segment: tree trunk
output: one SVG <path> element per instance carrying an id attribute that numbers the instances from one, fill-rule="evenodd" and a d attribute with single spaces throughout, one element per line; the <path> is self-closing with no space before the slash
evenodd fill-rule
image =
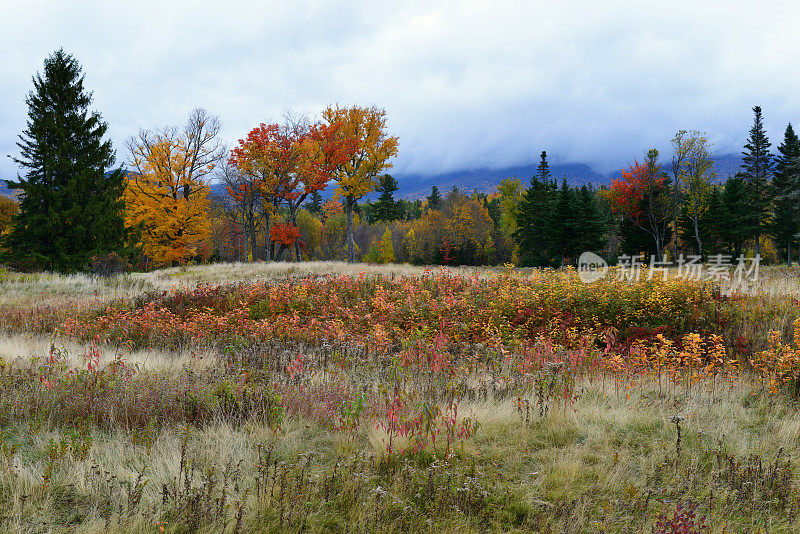
<path id="1" fill-rule="evenodd" d="M 675 183 L 673 184 L 674 190 L 673 200 L 674 206 L 673 231 L 674 232 L 673 239 L 674 244 L 673 255 L 674 256 L 670 261 L 676 262 L 678 255 L 678 179 L 676 175 L 675 179 Z"/>
<path id="2" fill-rule="evenodd" d="M 269 230 L 270 228 L 270 217 L 269 213 L 264 213 L 266 233 L 265 242 L 265 257 L 266 261 L 271 261 L 271 246 Z"/>
<path id="3" fill-rule="evenodd" d="M 250 241 L 251 254 L 249 256 L 248 261 L 256 261 L 257 257 L 257 235 L 254 218 L 252 212 L 249 216 L 248 225 L 249 226 L 248 230 Z M 247 248 L 247 243 L 245 243 L 245 248 Z"/>
<path id="4" fill-rule="evenodd" d="M 697 218 L 696 216 L 693 222 L 694 222 L 694 233 L 698 248 L 698 253 L 701 257 L 702 259 L 703 252 L 702 247 L 702 243 L 699 234 L 699 227 Z"/>
<path id="5" fill-rule="evenodd" d="M 347 242 L 348 260 L 349 263 L 355 263 L 355 251 L 353 231 L 353 212 L 355 201 L 354 197 L 347 195 L 345 204 L 347 215 L 347 233 L 346 238 Z"/>
<path id="6" fill-rule="evenodd" d="M 755 240 L 755 252 L 756 256 L 760 256 L 760 231 L 756 233 Z"/>
<path id="7" fill-rule="evenodd" d="M 661 262 L 663 258 L 662 247 L 660 240 L 657 240 L 656 247 L 656 261 Z"/>
<path id="8" fill-rule="evenodd" d="M 294 244 L 295 259 L 296 263 L 301 261 L 300 248 L 300 237 L 299 235 Z M 296 214 L 299 205 L 291 210 L 290 218 L 293 225 L 299 229 L 299 226 L 297 225 Z"/>

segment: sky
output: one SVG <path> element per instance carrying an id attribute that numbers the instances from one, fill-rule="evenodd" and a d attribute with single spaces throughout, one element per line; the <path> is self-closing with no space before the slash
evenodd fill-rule
<path id="1" fill-rule="evenodd" d="M 0 12 L 0 178 L 13 178 L 19 171 L 7 154 L 17 155 L 16 140 L 26 123 L 25 97 L 46 56 L 61 46 L 81 62 L 94 106 L 107 122 L 119 164 L 128 158 L 123 141 L 139 130 L 184 124 L 191 109 L 201 106 L 222 119 L 224 139 L 231 145 L 259 123 L 279 121 L 285 109 L 308 114 L 313 120 L 327 104 L 374 105 L 387 109 L 389 134 L 399 136 L 399 154 L 394 160 L 394 173 L 434 174 L 472 168 L 497 168 L 534 163 L 545 149 L 554 163 L 587 163 L 600 172 L 613 172 L 655 146 L 668 155 L 670 139 L 678 129 L 697 129 L 708 133 L 718 154 L 739 153 L 752 121 L 752 105 L 762 105 L 768 134 L 777 146 L 787 122 L 800 122 L 800 1 L 572 1 L 399 1 L 329 2 L 299 0 L 275 2 L 101 1 L 50 2 L 2 0 Z"/>

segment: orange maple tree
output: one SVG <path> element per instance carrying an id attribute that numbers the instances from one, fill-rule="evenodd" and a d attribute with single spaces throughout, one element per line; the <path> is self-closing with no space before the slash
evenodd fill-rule
<path id="1" fill-rule="evenodd" d="M 628 219 L 637 227 L 651 236 L 654 240 L 657 261 L 661 261 L 668 228 L 670 209 L 670 196 L 667 192 L 669 185 L 669 178 L 661 170 L 656 149 L 650 149 L 646 160 L 642 162 L 635 161 L 627 170 L 621 170 L 621 179 L 613 179 L 607 195 L 612 211 Z"/>
<path id="2" fill-rule="evenodd" d="M 270 260 L 272 255 L 270 233 L 273 217 L 296 185 L 294 177 L 303 157 L 302 143 L 304 136 L 297 132 L 277 124 L 262 124 L 250 130 L 246 138 L 239 140 L 238 145 L 231 151 L 229 163 L 252 179 L 252 189 L 247 192 L 257 191 L 260 198 L 261 214 L 267 229 L 266 259 Z"/>
<path id="3" fill-rule="evenodd" d="M 131 157 L 130 163 L 135 172 L 129 173 L 124 195 L 126 208 L 126 226 L 137 229 L 143 253 L 155 265 L 182 264 L 201 253 L 210 233 L 209 210 L 209 189 L 207 178 L 220 159 L 224 158 L 224 150 L 219 140 L 220 123 L 217 118 L 198 108 L 191 113 L 184 129 L 170 128 L 159 130 L 143 130 L 127 141 Z"/>
<path id="4" fill-rule="evenodd" d="M 327 123 L 309 124 L 302 120 L 281 124 L 262 124 L 252 130 L 231 152 L 229 163 L 252 178 L 252 185 L 240 185 L 239 189 L 229 188 L 229 193 L 235 201 L 241 201 L 254 192 L 258 193 L 268 235 L 267 260 L 272 258 L 272 244 L 281 244 L 276 254 L 278 259 L 285 249 L 294 247 L 295 259 L 300 260 L 300 236 L 297 221 L 297 212 L 302 203 L 314 192 L 324 190 L 335 174 L 352 157 L 359 139 L 340 135 L 341 125 L 337 123 Z M 286 221 L 281 230 L 273 230 L 272 218 L 276 215 L 281 205 L 286 205 Z M 296 229 L 287 234 L 289 226 Z"/>

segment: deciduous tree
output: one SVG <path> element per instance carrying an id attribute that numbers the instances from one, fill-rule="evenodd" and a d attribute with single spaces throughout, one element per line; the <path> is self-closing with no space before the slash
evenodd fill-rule
<path id="1" fill-rule="evenodd" d="M 239 140 L 237 146 L 231 151 L 229 163 L 234 166 L 251 180 L 260 198 L 259 206 L 266 237 L 265 247 L 265 260 L 272 260 L 271 231 L 278 208 L 296 184 L 294 180 L 301 159 L 304 155 L 300 145 L 300 137 L 297 132 L 277 124 L 262 124 L 251 130 L 245 138 Z"/>
<path id="2" fill-rule="evenodd" d="M 217 118 L 199 108 L 192 111 L 184 129 L 170 128 L 159 130 L 142 130 L 128 142 L 134 172 L 128 173 L 128 184 L 125 193 L 127 226 L 140 230 L 143 253 L 157 265 L 182 264 L 196 255 L 200 246 L 209 235 L 209 189 L 207 178 L 220 160 L 224 158 L 225 150 L 219 139 L 220 124 Z"/>
<path id="3" fill-rule="evenodd" d="M 379 176 L 392 166 L 390 159 L 398 153 L 398 137 L 389 136 L 386 130 L 386 111 L 375 107 L 341 107 L 337 105 L 326 108 L 323 112 L 323 118 L 329 126 L 340 125 L 336 136 L 340 139 L 356 140 L 356 147 L 347 161 L 337 169 L 332 178 L 338 183 L 336 193 L 343 199 L 347 220 L 347 236 L 348 262 L 355 263 L 355 247 L 353 239 L 353 213 L 356 202 L 365 195 L 374 190 Z"/>
<path id="4" fill-rule="evenodd" d="M 13 217 L 18 213 L 19 208 L 19 204 L 15 199 L 2 196 L 0 196 L 0 237 L 10 232 Z"/>
<path id="5" fill-rule="evenodd" d="M 647 158 L 644 162 L 635 161 L 628 169 L 621 172 L 621 178 L 612 180 L 612 184 L 608 192 L 608 198 L 613 211 L 622 215 L 634 226 L 645 232 L 653 239 L 656 261 L 662 261 L 664 247 L 669 228 L 669 222 L 672 212 L 669 177 L 661 171 L 656 148 L 648 151 Z"/>
<path id="6" fill-rule="evenodd" d="M 693 238 L 696 242 L 698 254 L 703 255 L 703 245 L 701 237 L 700 222 L 707 208 L 708 195 L 716 178 L 716 174 L 713 170 L 713 161 L 711 157 L 708 138 L 702 132 L 681 130 L 677 133 L 672 142 L 676 154 L 673 160 L 673 171 L 676 181 L 673 187 L 684 190 L 685 212 L 692 225 L 693 233 Z"/>

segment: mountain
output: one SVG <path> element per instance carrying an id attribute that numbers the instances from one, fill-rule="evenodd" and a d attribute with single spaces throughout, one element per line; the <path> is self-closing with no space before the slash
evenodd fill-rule
<path id="1" fill-rule="evenodd" d="M 536 172 L 537 165 L 514 166 L 493 169 L 487 168 L 467 169 L 438 174 L 404 173 L 392 173 L 398 182 L 399 189 L 395 197 L 410 199 L 421 199 L 430 194 L 431 188 L 435 184 L 444 195 L 454 186 L 467 191 L 475 190 L 485 193 L 494 192 L 501 181 L 506 178 L 518 178 L 525 186 Z M 566 164 L 552 164 L 550 168 L 552 176 L 560 181 L 564 176 L 570 185 L 577 186 L 590 183 L 596 186 L 603 185 L 610 185 L 612 178 L 620 176 L 618 171 L 610 174 L 601 172 L 584 163 L 570 163 Z M 733 154 L 714 156 L 715 167 L 719 181 L 723 182 L 730 176 L 738 172 L 741 164 L 741 156 Z M 211 183 L 212 194 L 223 198 L 226 194 L 223 184 Z M 327 199 L 331 197 L 336 184 L 330 184 L 322 196 Z M 663 169 L 669 172 L 670 163 L 667 159 L 663 164 Z"/>
<path id="2" fill-rule="evenodd" d="M 10 189 L 8 187 L 5 180 L 0 180 L 0 196 L 5 197 L 13 197 L 15 193 Z"/>
<path id="3" fill-rule="evenodd" d="M 455 171 L 447 173 L 426 175 L 395 173 L 399 187 L 398 196 L 412 199 L 421 198 L 430 194 L 431 186 L 436 185 L 443 194 L 454 186 L 471 191 L 476 189 L 481 192 L 487 193 L 495 191 L 499 183 L 508 177 L 520 179 L 525 185 L 536 172 L 537 164 L 493 169 L 484 168 Z M 568 183 L 574 186 L 590 183 L 596 186 L 603 185 L 610 185 L 612 178 L 618 177 L 619 171 L 609 174 L 598 171 L 587 164 L 578 163 L 554 164 L 550 166 L 551 174 L 560 181 L 562 177 L 566 177 Z M 714 156 L 714 167 L 720 181 L 724 181 L 730 176 L 738 172 L 741 164 L 741 157 L 733 154 Z M 669 171 L 669 161 L 664 161 L 663 169 Z"/>
<path id="4" fill-rule="evenodd" d="M 486 193 L 496 190 L 498 184 L 505 178 L 518 178 L 525 184 L 536 172 L 537 164 L 531 165 L 507 167 L 496 169 L 483 168 L 462 170 L 439 174 L 426 175 L 422 174 L 408 174 L 398 173 L 394 175 L 398 182 L 399 187 L 398 196 L 414 199 L 421 198 L 430 194 L 431 186 L 436 185 L 443 194 L 454 186 L 470 191 L 475 190 Z M 609 177 L 596 171 L 586 164 L 578 163 L 570 164 L 554 164 L 550 166 L 551 174 L 559 180 L 564 176 L 571 185 L 579 185 L 587 183 L 592 183 L 596 185 L 610 183 Z"/>
<path id="5" fill-rule="evenodd" d="M 719 180 L 724 182 L 729 177 L 739 172 L 742 163 L 742 159 L 740 155 L 732 154 L 726 155 L 714 156 L 714 169 L 716 172 Z"/>

